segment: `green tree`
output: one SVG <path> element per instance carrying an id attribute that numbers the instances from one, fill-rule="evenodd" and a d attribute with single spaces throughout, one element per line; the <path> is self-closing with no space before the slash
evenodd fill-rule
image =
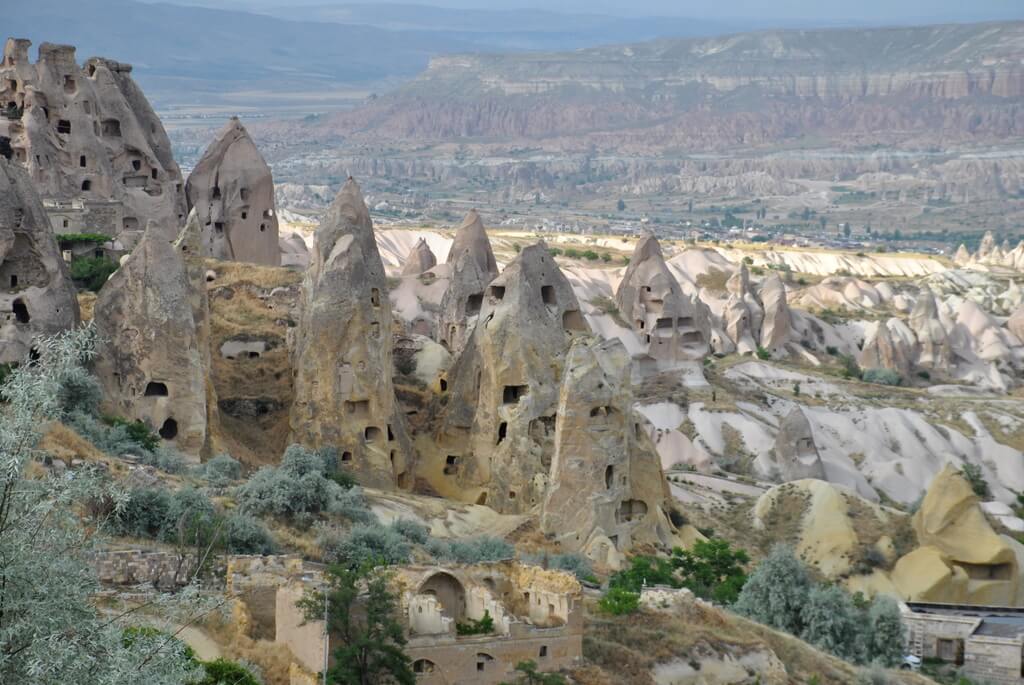
<path id="1" fill-rule="evenodd" d="M 626 204 L 623 199 L 620 198 L 617 203 L 617 209 L 620 213 L 626 209 Z"/>
<path id="2" fill-rule="evenodd" d="M 727 541 L 717 538 L 707 540 L 697 541 L 691 550 L 675 549 L 673 553 L 672 563 L 681 575 L 683 586 L 692 590 L 697 596 L 726 604 L 734 603 L 747 579 L 744 567 L 749 561 L 749 557 L 743 549 L 734 550 Z"/>
<path id="3" fill-rule="evenodd" d="M 893 599 L 879 595 L 872 602 L 868 610 L 863 641 L 862 654 L 865 662 L 877 662 L 890 667 L 899 664 L 901 660 L 904 631 L 899 607 Z"/>
<path id="4" fill-rule="evenodd" d="M 622 587 L 610 587 L 599 601 L 599 609 L 604 613 L 615 615 L 622 615 L 635 612 L 639 607 L 639 592 L 634 592 Z"/>
<path id="5" fill-rule="evenodd" d="M 564 677 L 556 673 L 545 673 L 539 672 L 536 662 L 529 660 L 525 660 L 517 663 L 514 670 L 522 674 L 515 680 L 510 683 L 505 681 L 500 685 L 565 685 L 566 682 Z"/>
<path id="6" fill-rule="evenodd" d="M 388 590 L 388 576 L 384 569 L 367 565 L 354 569 L 339 565 L 332 565 L 327 572 L 328 591 L 313 591 L 306 594 L 298 603 L 308 621 L 323 618 L 325 601 L 327 605 L 327 623 L 329 633 L 341 640 L 333 653 L 335 664 L 328 672 L 328 682 L 340 685 L 375 685 L 394 682 L 400 685 L 414 685 L 415 676 L 403 648 L 407 641 L 397 617 L 398 607 L 396 597 Z"/>
<path id="7" fill-rule="evenodd" d="M 200 680 L 195 682 L 195 685 L 261 685 L 260 681 L 247 669 L 238 663 L 224 659 L 217 659 L 202 663 L 206 675 Z"/>
<path id="8" fill-rule="evenodd" d="M 858 632 L 861 627 L 861 618 L 849 594 L 839 587 L 833 586 L 820 586 L 812 589 L 809 593 L 801 615 L 803 626 L 802 639 L 826 651 L 848 660 L 855 660 L 858 655 Z"/>
<path id="9" fill-rule="evenodd" d="M 751 573 L 734 606 L 738 613 L 775 628 L 797 635 L 802 634 L 803 627 L 802 611 L 811 589 L 811 580 L 805 567 L 795 556 L 791 548 L 781 544 L 775 546 L 767 557 Z"/>
<path id="10" fill-rule="evenodd" d="M 680 583 L 675 574 L 675 568 L 669 559 L 647 556 L 633 556 L 630 561 L 630 567 L 612 575 L 609 581 L 609 588 L 621 588 L 638 594 L 643 586 L 662 585 L 674 587 L 679 587 Z"/>

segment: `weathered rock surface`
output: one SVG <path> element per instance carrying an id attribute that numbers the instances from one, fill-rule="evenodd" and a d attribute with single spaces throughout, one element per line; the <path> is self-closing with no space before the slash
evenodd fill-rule
<path id="1" fill-rule="evenodd" d="M 926 287 L 919 295 L 909 318 L 909 326 L 913 331 L 917 341 L 916 364 L 921 367 L 949 372 L 954 362 L 954 358 L 948 334 L 939 315 L 938 306 L 934 293 Z"/>
<path id="2" fill-rule="evenodd" d="M 202 297 L 192 297 L 190 275 L 180 250 L 165 238 L 161 228 L 151 223 L 143 238 L 101 290 L 94 311 L 97 334 L 108 343 L 100 345 L 95 362 L 96 375 L 103 386 L 106 406 L 111 413 L 145 422 L 184 453 L 197 459 L 207 440 L 207 373 L 195 318 Z"/>
<path id="3" fill-rule="evenodd" d="M 498 274 L 495 258 L 481 218 L 475 210 L 470 210 L 457 231 L 447 258 L 449 269 L 449 285 L 442 299 L 438 333 L 439 341 L 455 354 L 461 351 L 481 311 L 485 288 Z"/>
<path id="4" fill-rule="evenodd" d="M 383 265 L 376 245 L 373 226 L 359 186 L 350 178 L 339 192 L 316 232 L 316 247 L 302 286 L 301 312 L 296 333 L 292 360 L 295 371 L 295 400 L 291 415 L 291 430 L 295 440 L 311 447 L 336 447 L 343 463 L 363 484 L 378 487 L 407 487 L 410 483 L 411 450 L 401 416 L 397 411 L 392 379 L 391 311 Z"/>
<path id="5" fill-rule="evenodd" d="M 20 362 L 28 355 L 34 338 L 41 335 L 52 335 L 76 326 L 79 321 L 79 309 L 74 288 L 41 202 L 24 170 L 0 156 L 0 289 L 0 363 Z"/>
<path id="6" fill-rule="evenodd" d="M 273 266 L 281 265 L 281 253 L 272 174 L 270 169 L 246 130 L 237 117 L 232 117 L 218 132 L 189 176 L 185 187 L 189 207 L 195 210 L 203 230 L 202 246 L 205 254 L 219 259 L 250 262 Z"/>
<path id="7" fill-rule="evenodd" d="M 739 270 L 727 281 L 727 289 L 730 295 L 723 312 L 724 331 L 734 343 L 737 353 L 746 354 L 755 352 L 757 347 L 764 315 L 762 303 L 753 292 L 749 280 L 749 273 L 745 263 L 741 262 Z"/>
<path id="8" fill-rule="evenodd" d="M 1021 341 L 1024 342 L 1024 306 L 1020 306 L 1009 318 L 1006 325 L 1007 329 Z"/>
<path id="9" fill-rule="evenodd" d="M 436 266 L 437 262 L 436 258 L 425 239 L 421 237 L 411 251 L 405 264 L 402 271 L 403 276 L 420 274 Z"/>
<path id="10" fill-rule="evenodd" d="M 824 480 L 826 479 L 825 469 L 815 444 L 812 426 L 802 409 L 798 406 L 791 411 L 781 423 L 776 438 L 774 452 L 781 479 L 785 482 L 810 478 Z"/>
<path id="11" fill-rule="evenodd" d="M 774 351 L 781 349 L 790 339 L 792 328 L 792 318 L 787 303 L 785 286 L 778 274 L 773 272 L 765 278 L 761 285 L 760 292 L 760 300 L 764 308 L 764 317 L 760 332 L 760 345 L 767 350 Z"/>
<path id="12" fill-rule="evenodd" d="M 866 339 L 862 350 L 858 358 L 858 362 L 863 369 L 886 369 L 894 371 L 905 377 L 909 373 L 911 366 L 910 352 L 902 338 L 895 338 L 887 321 L 880 321 Z"/>
<path id="13" fill-rule="evenodd" d="M 673 527 L 666 513 L 670 499 L 657 454 L 631 407 L 630 376 L 630 357 L 619 341 L 601 342 L 593 338 L 581 337 L 574 340 L 566 358 L 555 423 L 555 446 L 541 518 L 541 530 L 561 542 L 563 549 L 583 552 L 598 562 L 617 566 L 618 556 L 640 542 L 670 545 Z"/>
<path id="14" fill-rule="evenodd" d="M 100 58 L 92 58 L 81 68 L 75 61 L 75 47 L 41 43 L 38 63 L 32 64 L 28 58 L 29 40 L 8 39 L 0 69 L 0 102 L 12 114 L 0 119 L 0 136 L 10 137 L 14 160 L 26 168 L 41 197 L 63 200 L 77 199 L 116 203 L 89 229 L 113 235 L 129 232 L 121 239 L 131 246 L 140 235 L 142 228 L 153 222 L 167 241 L 173 240 L 185 219 L 186 207 L 180 170 L 173 159 L 170 142 L 158 117 L 130 75 L 132 66 Z"/>
<path id="15" fill-rule="evenodd" d="M 281 266 L 292 267 L 296 267 L 304 270 L 310 264 L 310 253 L 307 245 L 302 236 L 296 233 L 290 233 L 286 236 L 279 235 L 279 242 Z"/>
<path id="16" fill-rule="evenodd" d="M 435 438 L 438 454 L 423 465 L 422 474 L 442 495 L 486 504 L 503 513 L 525 513 L 541 503 L 551 462 L 561 371 L 571 336 L 589 331 L 574 292 L 543 242 L 524 248 L 516 259 L 488 286 L 476 327 L 442 384 L 445 404 Z"/>
<path id="17" fill-rule="evenodd" d="M 706 304 L 685 294 L 667 266 L 658 241 L 652 234 L 646 234 L 638 241 L 629 265 L 616 293 L 616 303 L 624 319 L 630 323 L 648 347 L 648 354 L 655 359 L 670 361 L 702 358 L 708 353 L 711 334 L 710 314 Z"/>

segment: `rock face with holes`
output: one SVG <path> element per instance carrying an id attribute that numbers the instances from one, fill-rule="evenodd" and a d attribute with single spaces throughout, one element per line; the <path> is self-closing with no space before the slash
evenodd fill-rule
<path id="1" fill-rule="evenodd" d="M 620 555 L 639 542 L 670 545 L 674 529 L 665 510 L 670 499 L 657 454 L 632 407 L 630 387 L 630 358 L 620 341 L 601 342 L 593 338 L 581 337 L 574 340 L 566 359 L 559 395 L 555 428 L 555 447 L 540 521 L 542 531 L 558 540 L 564 549 L 582 552 L 599 563 L 617 567 Z"/>
<path id="2" fill-rule="evenodd" d="M 412 249 L 402 270 L 402 276 L 414 275 L 418 275 L 436 266 L 437 262 L 436 257 L 430 248 L 425 239 L 421 237 Z"/>
<path id="3" fill-rule="evenodd" d="M 454 354 L 462 350 L 480 312 L 483 304 L 484 292 L 488 285 L 498 274 L 495 258 L 481 218 L 475 210 L 471 210 L 457 230 L 447 258 L 449 269 L 449 284 L 441 302 L 438 340 Z"/>
<path id="4" fill-rule="evenodd" d="M 203 253 L 218 259 L 240 261 L 272 266 L 281 265 L 281 251 L 271 171 L 246 130 L 237 117 L 232 117 L 217 134 L 189 176 L 186 186 L 186 194 L 189 206 L 196 211 L 203 230 Z"/>
<path id="5" fill-rule="evenodd" d="M 79 310 L 74 288 L 41 202 L 24 170 L 0 157 L 0 363 L 20 362 L 29 354 L 34 338 L 41 335 L 52 335 L 76 326 L 79 321 Z"/>
<path id="6" fill-rule="evenodd" d="M 624 319 L 629 322 L 647 345 L 649 356 L 659 360 L 670 361 L 700 359 L 708 354 L 711 335 L 710 311 L 703 302 L 686 294 L 668 268 L 657 239 L 652 234 L 645 234 L 637 243 L 629 265 L 616 293 L 616 303 Z"/>
<path id="7" fill-rule="evenodd" d="M 486 504 L 505 514 L 527 512 L 540 504 L 551 463 L 562 363 L 572 336 L 590 332 L 571 286 L 542 242 L 523 249 L 517 258 L 486 288 L 476 327 L 444 380 L 440 425 L 434 438 L 439 450 L 435 462 L 424 463 L 421 473 L 440 493 L 456 498 Z"/>
<path id="8" fill-rule="evenodd" d="M 302 287 L 300 312 L 293 351 L 295 378 L 295 399 L 291 414 L 291 429 L 294 440 L 311 447 L 336 447 L 342 461 L 363 484 L 375 487 L 410 486 L 411 448 L 395 398 L 392 380 L 391 312 L 384 269 L 376 244 L 373 226 L 359 186 L 350 178 L 339 192 L 316 232 L 316 245 Z"/>
<path id="9" fill-rule="evenodd" d="M 797 406 L 785 418 L 779 426 L 774 449 L 776 465 L 779 470 L 780 479 L 784 482 L 806 479 L 826 480 L 824 465 L 815 444 L 812 426 L 801 408 Z"/>
<path id="10" fill-rule="evenodd" d="M 72 46 L 42 43 L 37 63 L 29 62 L 29 40 L 8 39 L 0 69 L 0 106 L 8 116 L 0 118 L 0 136 L 10 137 L 14 160 L 26 168 L 41 197 L 65 201 L 77 198 L 90 203 L 112 203 L 103 221 L 90 226 L 90 230 L 121 236 L 124 243 L 131 246 L 141 237 L 142 229 L 152 221 L 167 240 L 173 240 L 185 219 L 185 198 L 180 170 L 173 159 L 170 142 L 157 115 L 130 76 L 132 66 L 96 57 L 79 66 Z"/>
<path id="11" fill-rule="evenodd" d="M 159 227 L 151 225 L 139 243 L 101 290 L 95 306 L 94 319 L 100 339 L 108 342 L 99 345 L 95 365 L 96 374 L 103 387 L 106 410 L 113 414 L 146 422 L 165 440 L 198 461 L 207 439 L 207 362 L 196 321 L 196 306 L 201 307 L 201 297 L 193 298 L 189 270 L 178 246 L 168 241 Z"/>

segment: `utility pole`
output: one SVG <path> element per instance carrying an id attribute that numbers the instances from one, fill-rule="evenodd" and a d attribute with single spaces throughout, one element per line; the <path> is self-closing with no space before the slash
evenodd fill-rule
<path id="1" fill-rule="evenodd" d="M 325 587 L 324 596 L 324 600 L 325 606 L 324 610 L 323 645 L 323 668 L 322 685 L 327 685 L 328 670 L 329 664 L 329 642 L 328 619 L 329 593 Z"/>

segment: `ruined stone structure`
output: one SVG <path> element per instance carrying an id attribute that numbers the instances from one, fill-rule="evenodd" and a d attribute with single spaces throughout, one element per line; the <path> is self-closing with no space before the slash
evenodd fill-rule
<path id="1" fill-rule="evenodd" d="M 667 266 L 658 241 L 652 234 L 646 234 L 638 241 L 628 267 L 616 293 L 616 304 L 624 319 L 629 322 L 647 346 L 649 356 L 657 360 L 670 361 L 700 359 L 707 355 L 711 337 L 710 314 L 706 305 L 698 299 L 685 294 Z"/>
<path id="2" fill-rule="evenodd" d="M 392 379 L 392 318 L 384 269 L 375 240 L 372 222 L 358 185 L 350 178 L 339 192 L 316 232 L 316 247 L 303 283 L 293 356 L 295 399 L 291 414 L 291 429 L 294 441 L 313 447 L 331 446 L 337 448 L 342 462 L 363 484 L 378 487 L 411 486 L 411 449 L 404 426 L 404 417 L 397 411 Z"/>
<path id="3" fill-rule="evenodd" d="M 617 566 L 619 554 L 629 550 L 634 543 L 643 542 L 670 546 L 673 527 L 667 514 L 670 498 L 657 454 L 632 407 L 629 377 L 631 358 L 618 340 L 602 343 L 592 338 L 575 338 L 566 359 L 555 422 L 555 449 L 540 522 L 542 531 L 560 542 L 564 549 L 582 552 L 602 564 Z"/>
<path id="4" fill-rule="evenodd" d="M 571 336 L 589 332 L 573 290 L 543 242 L 525 248 L 486 289 L 476 327 L 443 382 L 441 400 L 445 404 L 440 425 L 434 437 L 438 450 L 419 471 L 442 495 L 488 505 L 503 513 L 521 513 L 541 504 L 552 454 L 562 364 Z"/>
<path id="5" fill-rule="evenodd" d="M 414 275 L 418 275 L 431 269 L 437 264 L 436 258 L 425 239 L 421 237 L 410 252 L 402 271 L 402 276 Z"/>
<path id="6" fill-rule="evenodd" d="M 494 255 L 481 219 L 475 210 L 471 210 L 458 229 L 448 255 L 449 283 L 441 302 L 441 311 L 438 327 L 438 340 L 454 354 L 461 351 L 483 307 L 485 289 L 489 283 L 497 277 L 498 271 Z"/>
<path id="7" fill-rule="evenodd" d="M 776 464 L 779 470 L 780 479 L 785 482 L 809 478 L 827 480 L 824 466 L 815 444 L 812 427 L 802 407 L 796 406 L 786 417 L 779 426 L 774 449 Z"/>
<path id="8" fill-rule="evenodd" d="M 90 562 L 96 572 L 98 580 L 103 584 L 119 586 L 134 585 L 149 585 L 158 588 L 172 590 L 188 584 L 193 578 L 195 563 L 193 558 L 177 553 L 138 549 L 127 550 L 106 550 L 97 552 L 91 555 Z"/>
<path id="9" fill-rule="evenodd" d="M 233 260 L 276 266 L 282 263 L 272 175 L 270 169 L 246 130 L 237 117 L 232 117 L 218 132 L 189 176 L 186 185 L 186 194 L 189 207 L 195 210 L 203 230 L 202 245 L 204 254 L 223 260 Z"/>
<path id="10" fill-rule="evenodd" d="M 29 355 L 34 339 L 41 335 L 51 335 L 75 327 L 79 321 L 79 310 L 74 288 L 46 215 L 31 182 L 24 170 L 0 156 L 0 363 L 21 362 Z"/>
<path id="11" fill-rule="evenodd" d="M 167 240 L 173 240 L 185 218 L 185 195 L 180 171 L 172 156 L 170 143 L 158 117 L 130 76 L 131 66 L 100 58 L 90 58 L 82 68 L 76 62 L 74 47 L 41 43 L 36 64 L 29 61 L 29 40 L 7 39 L 0 69 L 0 137 L 9 137 L 14 160 L 25 167 L 42 198 L 110 203 L 113 210 L 105 213 L 107 223 L 98 220 L 90 229 L 113 236 L 128 232 L 122 239 L 131 247 L 150 221 Z"/>
<path id="12" fill-rule="evenodd" d="M 95 362 L 96 375 L 103 387 L 106 407 L 113 414 L 145 422 L 164 439 L 197 460 L 207 441 L 207 368 L 194 308 L 201 300 L 192 296 L 189 275 L 181 250 L 166 239 L 159 227 L 151 225 L 140 242 L 102 289 L 95 305 L 94 316 L 98 335 L 108 343 L 99 346 Z"/>

